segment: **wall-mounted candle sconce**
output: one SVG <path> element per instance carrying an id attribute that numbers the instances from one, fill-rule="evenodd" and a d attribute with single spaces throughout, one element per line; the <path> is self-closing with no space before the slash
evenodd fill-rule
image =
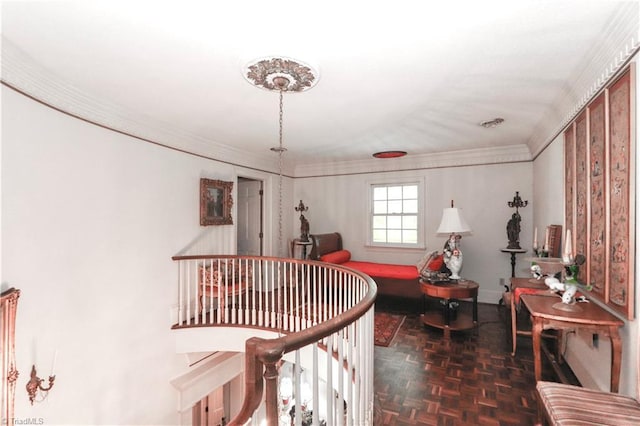
<path id="1" fill-rule="evenodd" d="M 40 379 L 37 375 L 36 367 L 33 364 L 31 372 L 31 377 L 26 387 L 31 405 L 33 405 L 36 395 L 39 390 L 45 393 L 44 399 L 53 386 L 55 379 L 56 375 L 48 376 L 49 387 L 43 387 L 42 382 L 44 382 L 44 379 Z"/>

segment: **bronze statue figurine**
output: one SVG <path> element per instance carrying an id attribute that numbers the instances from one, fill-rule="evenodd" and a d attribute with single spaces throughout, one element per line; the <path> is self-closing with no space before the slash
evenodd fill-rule
<path id="1" fill-rule="evenodd" d="M 521 216 L 517 213 L 513 213 L 511 219 L 508 221 L 506 229 L 507 229 L 508 243 L 507 249 L 521 249 L 519 242 L 519 234 L 521 229 L 520 226 Z"/>
<path id="2" fill-rule="evenodd" d="M 308 207 L 304 205 L 303 201 L 300 199 L 299 205 L 293 209 L 297 211 L 301 212 L 300 217 L 301 225 L 300 232 L 301 230 L 300 241 L 305 242 L 309 242 L 309 235 L 310 227 L 308 221 L 302 213 L 308 211 Z"/>
<path id="3" fill-rule="evenodd" d="M 519 242 L 519 234 L 521 230 L 520 224 L 521 220 L 521 217 L 518 210 L 520 208 L 526 207 L 528 205 L 528 201 L 523 201 L 519 195 L 519 191 L 516 191 L 513 201 L 508 201 L 508 206 L 516 209 L 516 212 L 512 214 L 511 218 L 508 222 L 506 227 L 508 239 L 508 244 L 507 249 L 521 249 Z"/>

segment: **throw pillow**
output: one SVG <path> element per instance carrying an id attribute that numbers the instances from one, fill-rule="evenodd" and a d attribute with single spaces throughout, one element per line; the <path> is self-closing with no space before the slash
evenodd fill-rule
<path id="1" fill-rule="evenodd" d="M 431 271 L 441 271 L 442 268 L 444 264 L 444 254 L 439 254 L 441 255 L 437 255 L 432 259 L 431 259 L 427 265 L 427 268 Z"/>
<path id="2" fill-rule="evenodd" d="M 426 253 L 421 259 L 420 259 L 416 265 L 417 269 L 418 269 L 419 273 L 421 273 L 427 268 L 430 261 L 436 256 L 437 256 L 438 251 L 434 251 Z"/>
<path id="3" fill-rule="evenodd" d="M 328 253 L 320 257 L 320 260 L 327 263 L 339 264 L 347 262 L 350 260 L 351 256 L 350 252 L 347 250 L 340 250 L 334 252 Z"/>

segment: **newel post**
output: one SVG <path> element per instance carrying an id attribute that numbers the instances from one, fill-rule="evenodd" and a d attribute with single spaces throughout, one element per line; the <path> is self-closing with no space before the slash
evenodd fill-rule
<path id="1" fill-rule="evenodd" d="M 260 360 L 264 365 L 265 397 L 266 415 L 267 425 L 277 425 L 279 413 L 278 410 L 278 370 L 277 366 L 284 354 L 285 346 L 281 341 L 262 341 L 258 348 L 258 356 Z"/>

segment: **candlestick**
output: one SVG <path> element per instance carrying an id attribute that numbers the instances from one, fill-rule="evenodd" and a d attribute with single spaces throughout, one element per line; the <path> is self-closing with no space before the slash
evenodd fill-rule
<path id="1" fill-rule="evenodd" d="M 549 229 L 547 226 L 545 233 L 545 241 L 544 245 L 543 250 L 547 252 L 549 251 Z"/>
<path id="2" fill-rule="evenodd" d="M 54 355 L 51 370 L 51 375 L 54 375 L 55 373 L 56 364 L 57 360 L 57 348 L 54 353 Z"/>
<path id="3" fill-rule="evenodd" d="M 568 264 L 573 262 L 573 252 L 572 245 L 571 230 L 567 228 L 566 235 L 565 245 L 564 248 L 563 261 Z"/>

